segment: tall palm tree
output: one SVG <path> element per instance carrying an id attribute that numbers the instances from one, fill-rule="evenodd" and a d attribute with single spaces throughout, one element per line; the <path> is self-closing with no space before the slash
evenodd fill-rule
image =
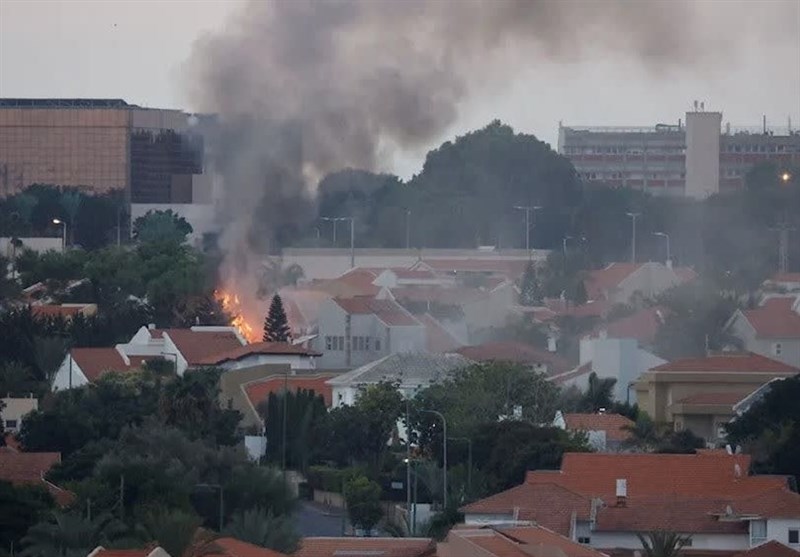
<path id="1" fill-rule="evenodd" d="M 31 527 L 22 541 L 23 550 L 19 553 L 21 557 L 84 557 L 97 546 L 107 543 L 120 535 L 125 527 L 106 513 L 91 520 L 78 514 L 55 511 L 50 518 Z"/>
<path id="2" fill-rule="evenodd" d="M 141 538 L 147 542 L 155 542 L 172 557 L 197 557 L 208 553 L 205 549 L 211 540 L 207 533 L 200 534 L 198 531 L 203 521 L 195 514 L 180 510 L 168 510 L 159 508 L 147 513 L 139 529 Z"/>
<path id="3" fill-rule="evenodd" d="M 674 532 L 664 531 L 653 531 L 645 534 L 636 533 L 643 547 L 645 557 L 677 557 L 681 554 L 681 550 L 691 542 L 691 536 L 682 535 Z"/>
<path id="4" fill-rule="evenodd" d="M 609 408 L 613 402 L 614 396 L 614 389 L 616 382 L 616 378 L 600 378 L 594 371 L 589 375 L 588 388 L 583 398 L 582 405 L 586 411 L 590 411 L 595 412 L 603 408 Z"/>
<path id="5" fill-rule="evenodd" d="M 299 537 L 295 530 L 291 520 L 287 515 L 276 516 L 260 507 L 256 507 L 234 514 L 222 533 L 243 541 L 284 553 L 293 553 L 298 547 Z"/>

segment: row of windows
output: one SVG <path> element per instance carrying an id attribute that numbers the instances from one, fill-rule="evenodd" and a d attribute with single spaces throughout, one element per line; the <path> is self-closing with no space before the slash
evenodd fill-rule
<path id="1" fill-rule="evenodd" d="M 584 172 L 579 174 L 584 180 L 607 180 L 630 179 L 676 180 L 685 179 L 685 172 L 648 172 L 644 173 L 640 172 Z"/>
<path id="2" fill-rule="evenodd" d="M 353 351 L 381 351 L 381 339 L 365 336 L 353 336 L 351 339 L 351 346 Z M 325 346 L 327 351 L 345 351 L 345 336 L 325 336 Z"/>
<path id="3" fill-rule="evenodd" d="M 742 145 L 738 144 L 729 144 L 720 149 L 721 151 L 729 153 L 783 153 L 800 152 L 800 145 L 796 146 L 787 145 L 747 144 Z"/>
<path id="4" fill-rule="evenodd" d="M 674 146 L 646 147 L 633 147 L 617 146 L 601 147 L 597 146 L 577 147 L 563 147 L 563 154 L 568 155 L 594 154 L 635 155 L 649 154 L 658 155 L 673 155 L 685 153 L 685 146 Z"/>

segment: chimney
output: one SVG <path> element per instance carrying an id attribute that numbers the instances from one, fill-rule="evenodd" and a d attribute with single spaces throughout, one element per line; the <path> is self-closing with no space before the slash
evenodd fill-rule
<path id="1" fill-rule="evenodd" d="M 147 327 L 148 327 L 148 330 L 154 330 L 156 327 L 155 323 L 149 323 Z"/>
<path id="2" fill-rule="evenodd" d="M 627 499 L 627 479 L 616 479 L 616 507 L 625 507 Z"/>

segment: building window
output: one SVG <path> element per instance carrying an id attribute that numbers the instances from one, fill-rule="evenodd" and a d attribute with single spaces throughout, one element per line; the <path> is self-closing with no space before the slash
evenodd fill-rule
<path id="1" fill-rule="evenodd" d="M 17 420 L 9 420 L 11 419 L 7 420 L 6 419 L 5 426 L 7 429 L 16 429 L 18 424 Z"/>
<path id="2" fill-rule="evenodd" d="M 333 350 L 333 338 L 330 336 L 326 336 L 325 339 L 325 346 L 327 351 L 329 351 Z"/>
<path id="3" fill-rule="evenodd" d="M 758 545 L 762 543 L 766 540 L 767 532 L 767 524 L 765 520 L 751 520 L 750 523 L 750 538 L 751 546 Z"/>
<path id="4" fill-rule="evenodd" d="M 375 340 L 375 351 L 381 351 L 381 339 L 377 338 Z"/>
<path id="5" fill-rule="evenodd" d="M 800 541 L 800 530 L 796 529 L 788 529 L 788 543 L 793 545 L 797 545 Z"/>
<path id="6" fill-rule="evenodd" d="M 364 337 L 364 349 L 365 351 L 369 351 L 370 350 L 371 338 L 369 337 Z"/>
<path id="7" fill-rule="evenodd" d="M 716 433 L 717 439 L 725 439 L 727 433 L 726 428 L 726 423 L 722 422 L 718 422 L 716 425 Z"/>
<path id="8" fill-rule="evenodd" d="M 344 336 L 338 336 L 337 339 L 338 343 L 337 341 L 338 346 L 337 350 L 342 351 L 346 348 L 345 347 Z"/>
<path id="9" fill-rule="evenodd" d="M 773 346 L 773 354 L 777 356 L 781 355 L 782 353 L 782 344 L 780 343 L 774 343 Z"/>
<path id="10" fill-rule="evenodd" d="M 587 536 L 579 536 L 577 539 L 578 543 L 586 545 L 589 545 L 591 542 L 591 538 Z"/>

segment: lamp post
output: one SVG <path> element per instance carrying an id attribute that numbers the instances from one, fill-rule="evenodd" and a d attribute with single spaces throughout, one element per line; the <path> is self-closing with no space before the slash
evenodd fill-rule
<path id="1" fill-rule="evenodd" d="M 53 218 L 52 221 L 53 224 L 60 225 L 62 226 L 62 251 L 66 251 L 67 233 L 67 225 L 66 221 L 57 218 Z"/>
<path id="2" fill-rule="evenodd" d="M 450 437 L 449 439 L 452 441 L 466 441 L 468 445 L 468 462 L 467 481 L 467 485 L 468 491 L 471 495 L 472 481 L 472 464 L 473 460 L 472 455 L 472 439 L 465 437 Z"/>
<path id="3" fill-rule="evenodd" d="M 632 240 L 631 263 L 636 263 L 636 219 L 642 214 L 637 212 L 627 212 L 626 215 L 632 219 Z"/>
<path id="4" fill-rule="evenodd" d="M 540 206 L 515 206 L 512 208 L 525 211 L 526 219 L 526 251 L 530 257 L 530 241 L 531 219 L 531 214 L 533 211 L 533 219 L 535 222 L 535 211 L 543 208 Z"/>
<path id="5" fill-rule="evenodd" d="M 337 222 L 341 221 L 346 219 L 342 217 L 321 217 L 320 220 L 332 222 L 333 229 L 332 244 L 334 248 L 336 245 L 336 236 Z"/>
<path id="6" fill-rule="evenodd" d="M 562 241 L 563 253 L 566 262 L 567 254 L 567 241 L 572 238 L 572 237 L 568 235 L 564 237 Z"/>
<path id="7" fill-rule="evenodd" d="M 443 426 L 443 509 L 445 509 L 447 505 L 447 424 L 445 416 L 440 412 L 433 410 L 420 410 L 420 412 L 433 414 L 437 416 L 442 420 Z"/>
<path id="8" fill-rule="evenodd" d="M 667 264 L 671 263 L 671 254 L 670 237 L 668 233 L 662 232 L 654 232 L 653 235 L 655 236 L 664 237 L 666 241 L 666 248 Z"/>

